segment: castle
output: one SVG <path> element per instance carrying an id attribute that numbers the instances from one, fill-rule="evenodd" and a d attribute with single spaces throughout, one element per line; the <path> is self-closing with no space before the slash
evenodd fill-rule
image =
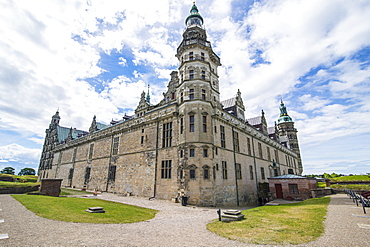
<path id="1" fill-rule="evenodd" d="M 274 127 L 268 127 L 264 112 L 260 116 L 250 119 L 245 119 L 245 109 L 239 89 L 233 98 L 220 102 L 218 67 L 221 60 L 213 51 L 203 26 L 203 19 L 194 3 L 185 22 L 186 26 L 181 43 L 178 47 L 176 56 L 179 61 L 178 71 L 173 71 L 163 99 L 156 105 L 151 104 L 149 95 L 143 92 L 134 116 L 124 116 L 122 120 L 112 121 L 107 125 L 97 122 L 95 116 L 88 132 L 60 126 L 59 111 L 54 115 L 47 130 L 38 172 L 40 178 L 63 178 L 62 186 L 102 191 L 171 200 L 175 200 L 184 195 L 188 197 L 188 203 L 201 206 L 238 205 L 253 205 L 268 194 L 267 178 L 287 174 L 300 175 L 303 171 L 296 130 L 282 100 L 280 107 L 280 116 Z"/>

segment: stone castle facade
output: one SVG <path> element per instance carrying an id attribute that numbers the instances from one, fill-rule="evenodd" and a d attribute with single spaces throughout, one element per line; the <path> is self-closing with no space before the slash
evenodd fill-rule
<path id="1" fill-rule="evenodd" d="M 134 116 L 125 116 L 119 121 L 112 121 L 109 126 L 97 122 L 95 116 L 88 132 L 60 126 L 59 111 L 54 115 L 46 133 L 39 169 L 39 178 L 62 178 L 62 186 L 84 189 L 88 189 L 146 197 L 153 197 L 170 200 L 184 195 L 188 196 L 188 203 L 203 206 L 236 205 L 252 205 L 257 203 L 259 198 L 266 198 L 268 191 L 267 178 L 285 174 L 301 174 L 303 170 L 297 136 L 297 131 L 281 100 L 280 116 L 276 125 L 268 128 L 263 110 L 261 116 L 245 120 L 245 110 L 240 91 L 232 98 L 225 101 L 220 101 L 218 68 L 221 64 L 220 59 L 213 51 L 203 26 L 203 19 L 194 3 L 186 22 L 187 27 L 183 34 L 183 39 L 177 50 L 176 58 L 180 61 L 178 71 L 173 71 L 162 101 L 155 106 L 150 103 L 149 93 L 143 92 Z"/>

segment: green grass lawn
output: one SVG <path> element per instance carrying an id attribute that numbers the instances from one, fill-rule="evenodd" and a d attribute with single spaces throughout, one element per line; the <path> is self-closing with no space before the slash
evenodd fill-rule
<path id="1" fill-rule="evenodd" d="M 44 218 L 61 221 L 83 223 L 99 223 L 103 224 L 122 223 L 130 223 L 148 220 L 153 218 L 158 211 L 156 210 L 133 206 L 120 203 L 96 199 L 59 197 L 53 197 L 37 195 L 12 195 L 12 197 L 19 201 L 22 204 L 29 210 L 33 212 L 37 215 Z M 106 212 L 104 213 L 89 213 L 84 211 L 90 207 L 103 207 Z"/>
<path id="2" fill-rule="evenodd" d="M 27 182 L 23 183 L 19 182 L 10 182 L 0 181 L 0 188 L 15 187 L 30 187 L 40 185 L 40 183 L 36 182 Z"/>
<path id="3" fill-rule="evenodd" d="M 370 186 L 367 184 L 333 184 L 329 187 L 335 189 L 344 189 L 359 190 L 368 191 L 370 190 Z"/>
<path id="4" fill-rule="evenodd" d="M 90 192 L 80 190 L 76 190 L 72 189 L 61 188 L 61 192 L 60 195 L 81 195 L 92 194 L 94 193 Z"/>
<path id="5" fill-rule="evenodd" d="M 298 244 L 310 242 L 316 239 L 324 233 L 324 219 L 330 199 L 328 196 L 321 198 L 316 198 L 297 203 L 274 206 L 263 206 L 243 211 L 245 220 L 226 223 L 226 222 L 215 221 L 207 225 L 207 229 L 223 237 L 244 242 L 256 244 L 268 244 L 272 245 L 279 244 Z"/>

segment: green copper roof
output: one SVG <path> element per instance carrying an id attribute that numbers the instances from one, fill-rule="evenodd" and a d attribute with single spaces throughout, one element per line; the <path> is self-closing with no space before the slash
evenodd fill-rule
<path id="1" fill-rule="evenodd" d="M 201 15 L 199 13 L 197 6 L 194 4 L 196 3 L 194 3 L 190 11 L 190 15 L 186 18 L 185 24 L 187 24 L 189 19 L 192 19 L 190 18 L 196 17 L 200 19 L 202 23 L 200 24 L 203 24 L 203 19 Z"/>
<path id="2" fill-rule="evenodd" d="M 278 121 L 278 125 L 279 123 L 288 122 L 293 122 L 292 118 L 288 115 L 286 108 L 282 100 L 281 99 L 280 110 L 280 115 Z"/>

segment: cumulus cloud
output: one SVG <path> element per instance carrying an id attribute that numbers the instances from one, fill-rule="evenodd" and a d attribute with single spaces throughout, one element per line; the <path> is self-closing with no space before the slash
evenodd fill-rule
<path id="1" fill-rule="evenodd" d="M 107 2 L 102 0 L 57 2 L 44 2 L 41 9 L 38 2 L 29 0 L 20 2 L 6 1 L 0 4 L 2 11 L 0 18 L 0 82 L 0 129 L 16 131 L 39 145 L 43 136 L 53 114 L 59 107 L 62 125 L 88 129 L 94 114 L 102 122 L 120 118 L 123 112 L 132 113 L 136 107 L 141 93 L 150 84 L 151 103 L 157 103 L 162 99 L 170 73 L 178 64 L 175 53 L 185 27 L 184 21 L 192 4 L 178 0 L 161 0 L 113 1 Z M 221 98 L 226 99 L 236 94 L 237 88 L 241 90 L 248 117 L 258 116 L 263 108 L 270 125 L 277 119 L 279 102 L 278 95 L 282 95 L 290 114 L 296 122 L 302 147 L 312 147 L 335 137 L 347 138 L 352 135 L 360 135 L 370 131 L 366 118 L 370 119 L 369 79 L 370 71 L 368 60 L 370 41 L 369 2 L 361 0 L 348 1 L 342 0 L 280 0 L 268 1 L 206 0 L 196 4 L 204 18 L 208 36 L 214 50 L 220 57 L 223 65 L 219 69 Z M 117 70 L 113 72 L 102 65 L 103 57 L 116 55 Z M 108 71 L 112 76 L 107 78 Z M 335 165 L 335 160 L 329 164 Z"/>

